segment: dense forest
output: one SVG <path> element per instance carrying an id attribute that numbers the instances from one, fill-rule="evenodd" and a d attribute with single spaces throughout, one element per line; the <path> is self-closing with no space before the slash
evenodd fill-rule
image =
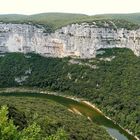
<path id="1" fill-rule="evenodd" d="M 103 139 L 106 140 L 112 140 L 112 138 L 107 133 L 104 128 L 101 127 L 87 119 L 86 117 L 75 114 L 70 112 L 67 108 L 60 104 L 46 98 L 40 98 L 36 96 L 34 97 L 25 97 L 27 96 L 22 97 L 14 96 L 15 97 L 9 96 L 0 96 L 0 106 L 2 106 L 2 109 L 0 111 L 0 131 L 2 135 L 0 135 L 0 139 L 5 140 L 99 140 Z M 7 104 L 7 107 L 2 105 L 4 105 Z M 12 119 L 9 122 L 8 119 Z"/>
<path id="2" fill-rule="evenodd" d="M 67 136 L 63 129 L 59 130 L 57 130 L 56 134 L 53 134 L 47 137 L 43 137 L 39 134 L 41 130 L 40 126 L 35 123 L 35 122 L 32 124 L 28 124 L 28 126 L 25 126 L 26 122 L 27 122 L 24 115 L 17 111 L 17 109 L 13 107 L 8 107 L 3 105 L 0 111 L 0 139 L 3 140 L 36 140 L 40 139 L 47 140 L 52 140 L 56 139 L 59 140 L 59 139 L 63 140 L 67 140 Z"/>
<path id="3" fill-rule="evenodd" d="M 47 58 L 40 56 L 36 54 L 23 54 L 17 53 L 5 54 L 1 54 L 0 61 L 0 88 L 7 87 L 33 87 L 46 88 L 49 90 L 58 91 L 62 93 L 60 94 L 70 95 L 86 99 L 93 103 L 103 111 L 107 115 L 122 126 L 127 129 L 128 129 L 138 136 L 140 137 L 140 58 L 135 56 L 131 50 L 127 49 L 122 49 L 115 48 L 111 49 L 102 49 L 97 52 L 97 57 L 93 59 L 89 59 L 59 58 Z"/>

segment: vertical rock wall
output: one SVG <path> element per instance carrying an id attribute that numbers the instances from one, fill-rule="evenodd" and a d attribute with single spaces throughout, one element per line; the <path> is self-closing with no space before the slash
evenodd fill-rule
<path id="1" fill-rule="evenodd" d="M 62 57 L 71 56 L 83 58 L 91 58 L 96 56 L 96 50 L 100 49 L 101 48 L 111 48 L 115 47 L 122 48 L 127 48 L 131 49 L 138 57 L 140 54 L 140 29 L 136 30 L 127 30 L 122 28 L 118 29 L 113 29 L 108 27 L 106 28 L 100 28 L 93 26 L 95 25 L 90 25 L 86 23 L 78 24 L 74 24 L 63 27 L 61 29 L 57 30 L 53 33 L 49 34 L 44 32 L 46 30 L 42 27 L 38 28 L 36 26 L 25 24 L 10 24 L 0 23 L 0 53 L 9 52 L 21 52 L 25 53 L 32 52 L 40 54 L 44 56 L 57 57 Z"/>

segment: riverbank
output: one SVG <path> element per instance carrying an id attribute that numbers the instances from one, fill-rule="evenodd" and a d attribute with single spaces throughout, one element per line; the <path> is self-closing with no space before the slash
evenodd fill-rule
<path id="1" fill-rule="evenodd" d="M 32 88 L 34 89 L 28 88 L 8 88 L 4 89 L 5 88 L 1 89 L 0 88 L 0 92 L 10 93 L 11 92 L 28 92 L 33 93 L 33 92 L 37 93 L 46 94 L 58 96 L 67 98 L 73 100 L 77 102 L 82 103 L 86 105 L 91 107 L 100 113 L 108 119 L 112 121 L 115 124 L 119 125 L 119 127 L 125 131 L 129 134 L 133 136 L 133 138 L 134 136 L 136 140 L 140 140 L 139 139 L 138 137 L 133 135 L 133 133 L 126 129 L 125 129 L 114 121 L 110 118 L 109 117 L 104 115 L 102 111 L 99 109 L 93 104 L 88 101 L 84 100 L 83 98 L 79 98 L 71 96 L 64 95 L 60 93 L 59 94 L 55 92 L 47 91 L 43 89 L 38 89 Z M 80 111 L 74 108 L 72 109 L 73 113 L 75 113 L 81 115 L 83 115 Z M 89 117 L 88 115 L 87 117 Z"/>
<path id="2" fill-rule="evenodd" d="M 76 101 L 82 102 L 83 103 L 91 107 L 96 110 L 103 115 L 108 119 L 112 121 L 112 123 L 113 121 L 115 125 L 116 124 L 120 127 L 125 131 L 136 138 L 136 140 L 140 140 L 137 136 L 135 136 L 132 132 L 127 129 L 124 128 L 113 120 L 109 117 L 107 116 L 99 109 L 93 104 L 88 101 L 81 99 L 68 96 L 69 97 L 61 95 L 59 96 L 61 96 L 72 99 Z M 90 117 L 86 117 L 90 120 L 92 119 Z M 56 93 L 56 95 L 57 95 L 57 94 Z M 78 114 L 78 113 L 77 112 L 77 114 Z"/>
<path id="3" fill-rule="evenodd" d="M 99 109 L 93 104 L 87 101 L 81 101 L 84 103 L 87 105 L 88 105 L 93 108 L 100 112 L 102 114 L 108 119 L 112 121 L 116 124 L 120 126 L 118 127 L 120 127 L 125 131 L 136 138 L 136 140 L 140 140 L 137 136 L 135 136 L 132 132 L 127 129 L 125 129 L 120 125 L 110 118 L 104 114 L 103 113 L 100 109 Z"/>

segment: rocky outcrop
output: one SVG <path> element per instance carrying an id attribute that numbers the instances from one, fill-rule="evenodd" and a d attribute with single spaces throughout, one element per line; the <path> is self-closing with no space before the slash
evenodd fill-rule
<path id="1" fill-rule="evenodd" d="M 89 25 L 88 23 L 76 24 L 74 24 L 68 25 L 57 30 L 53 33 L 46 33 L 44 28 L 41 26 L 37 27 L 32 25 L 26 24 L 10 24 L 0 23 L 0 53 L 9 52 L 21 52 L 25 53 L 32 52 L 40 54 L 44 56 L 59 57 L 63 57 L 70 56 L 84 58 L 91 58 L 96 56 L 96 51 L 101 48 L 111 48 L 115 47 L 122 48 L 127 48 L 131 49 L 138 57 L 140 54 L 140 29 L 134 30 L 129 30 L 122 28 L 116 29 L 118 28 L 112 28 L 106 27 L 102 28 L 96 27 L 95 23 Z"/>

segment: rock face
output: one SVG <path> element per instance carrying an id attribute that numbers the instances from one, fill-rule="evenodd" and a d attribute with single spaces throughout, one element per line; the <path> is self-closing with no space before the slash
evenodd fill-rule
<path id="1" fill-rule="evenodd" d="M 96 51 L 101 48 L 111 48 L 115 47 L 122 48 L 128 48 L 132 50 L 137 56 L 140 56 L 140 29 L 134 30 L 127 30 L 122 28 L 120 29 L 112 29 L 108 27 L 104 28 L 99 28 L 94 25 L 90 25 L 86 23 L 78 24 L 73 24 L 63 27 L 50 34 L 45 32 L 45 30 L 42 26 L 38 27 L 32 25 L 26 24 L 10 24 L 0 23 L 0 53 L 11 52 L 21 52 L 25 53 L 32 52 L 40 54 L 44 56 L 57 57 L 63 57 L 70 56 L 84 58 L 91 58 L 96 56 Z"/>

